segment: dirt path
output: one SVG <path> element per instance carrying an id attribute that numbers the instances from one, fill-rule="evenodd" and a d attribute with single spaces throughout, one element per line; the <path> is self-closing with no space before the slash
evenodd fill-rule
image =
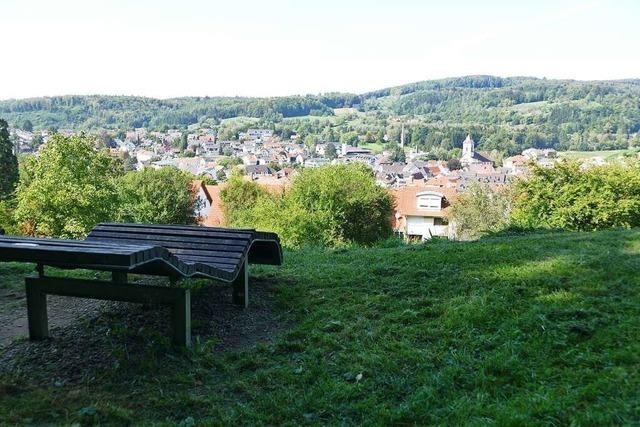
<path id="1" fill-rule="evenodd" d="M 26 299 L 23 292 L 0 291 L 0 348 L 7 345 L 17 338 L 28 336 L 28 329 Z M 110 303 L 102 301 L 71 298 L 52 296 L 48 296 L 48 304 L 47 304 L 49 324 L 50 328 L 63 327 L 77 322 L 80 318 L 97 315 L 102 308 L 106 307 Z"/>
<path id="2" fill-rule="evenodd" d="M 278 320 L 271 292 L 272 282 L 253 278 L 251 285 L 252 289 L 250 293 L 251 307 L 246 310 L 231 303 L 231 286 L 213 285 L 198 292 L 192 296 L 192 312 L 193 334 L 206 338 L 215 338 L 217 350 L 235 349 L 250 346 L 262 341 L 269 341 L 289 326 Z M 149 323 L 151 318 L 161 331 L 162 325 L 168 322 L 168 315 L 152 309 L 151 313 L 141 309 L 139 304 L 132 304 L 48 295 L 48 313 L 49 327 L 52 337 L 63 337 L 85 319 L 92 320 L 106 319 L 112 316 L 126 318 L 130 328 Z M 0 289 L 0 349 L 7 347 L 17 338 L 28 336 L 28 326 L 25 293 Z M 73 332 L 82 334 L 82 330 Z"/>

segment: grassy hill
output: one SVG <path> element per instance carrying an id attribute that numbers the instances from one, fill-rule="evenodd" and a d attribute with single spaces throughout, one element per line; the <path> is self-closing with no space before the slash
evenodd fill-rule
<path id="1" fill-rule="evenodd" d="M 336 250 L 310 249 L 286 253 L 286 264 L 279 268 L 252 268 L 254 290 L 272 297 L 269 327 L 277 331 L 273 338 L 223 351 L 214 350 L 217 332 L 202 336 L 192 352 L 167 351 L 166 337 L 151 321 L 154 311 L 141 311 L 137 318 L 126 311 L 103 315 L 78 327 L 74 333 L 57 330 L 51 343 L 17 342 L 0 353 L 0 423 L 49 422 L 207 424 L 370 424 L 521 425 L 525 424 L 582 425 L 635 424 L 640 417 L 640 229 L 589 233 L 547 233 L 489 238 L 471 243 L 436 241 L 421 245 Z M 15 263 L 0 270 L 1 281 L 15 282 L 25 268 Z M 243 328 L 248 315 L 262 309 L 253 308 L 231 320 L 234 328 Z"/>

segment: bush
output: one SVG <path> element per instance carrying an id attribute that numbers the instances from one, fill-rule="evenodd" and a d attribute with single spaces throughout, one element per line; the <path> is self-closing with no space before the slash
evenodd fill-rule
<path id="1" fill-rule="evenodd" d="M 244 180 L 242 175 L 238 172 L 234 172 L 225 187 L 220 193 L 224 213 L 227 223 L 231 225 L 246 224 L 251 223 L 251 210 L 256 206 L 257 200 L 269 196 L 264 189 L 254 182 Z"/>
<path id="2" fill-rule="evenodd" d="M 512 196 L 509 188 L 497 190 L 485 184 L 476 183 L 469 186 L 467 190 L 462 194 L 452 208 L 451 223 L 456 238 L 462 240 L 476 239 L 484 235 L 500 231 L 508 226 L 512 202 Z"/>
<path id="3" fill-rule="evenodd" d="M 277 232 L 284 245 L 294 247 L 312 244 L 320 244 L 332 246 L 354 243 L 368 245 L 390 236 L 392 232 L 390 219 L 392 215 L 393 203 L 391 195 L 384 189 L 376 185 L 372 172 L 365 165 L 353 164 L 351 165 L 331 165 L 310 169 L 303 169 L 294 180 L 290 189 L 281 195 L 270 195 L 254 183 L 240 182 L 242 178 L 237 178 L 223 191 L 222 198 L 230 224 L 236 226 L 246 226 Z"/>
<path id="4" fill-rule="evenodd" d="M 0 200 L 0 229 L 4 230 L 6 234 L 17 234 L 18 230 L 14 218 L 14 208 L 11 202 L 12 201 Z"/>
<path id="5" fill-rule="evenodd" d="M 531 178 L 517 182 L 516 188 L 517 196 L 513 214 L 513 221 L 515 225 L 527 228 L 543 227 L 576 230 L 594 230 L 615 227 L 633 227 L 640 226 L 640 164 L 636 163 L 612 164 L 588 168 L 583 170 L 577 162 L 562 162 L 549 169 L 533 166 Z"/>
<path id="6" fill-rule="evenodd" d="M 178 224 L 192 224 L 197 222 L 197 212 L 199 208 L 197 196 L 192 187 L 194 177 L 190 174 L 174 168 L 150 169 L 148 168 L 138 172 L 129 172 L 119 181 L 119 208 L 117 218 L 121 222 Z"/>

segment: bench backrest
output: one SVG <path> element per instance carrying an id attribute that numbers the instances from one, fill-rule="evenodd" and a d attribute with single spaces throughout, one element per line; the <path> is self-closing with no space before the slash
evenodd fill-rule
<path id="1" fill-rule="evenodd" d="M 218 268 L 229 269 L 230 266 L 237 266 L 247 258 L 247 262 L 278 265 L 282 264 L 282 252 L 277 234 L 259 232 L 252 230 L 203 227 L 199 226 L 107 223 L 97 224 L 86 239 L 92 241 L 103 241 L 154 245 L 163 247 L 183 262 L 205 264 Z"/>

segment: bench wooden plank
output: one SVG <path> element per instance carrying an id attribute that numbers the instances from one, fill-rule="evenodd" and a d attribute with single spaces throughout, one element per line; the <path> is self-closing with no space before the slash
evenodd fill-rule
<path id="1" fill-rule="evenodd" d="M 133 234 L 108 231 L 97 231 L 90 233 L 87 239 L 94 241 L 101 241 L 104 239 L 111 242 L 120 241 L 127 243 L 138 242 L 187 242 L 197 244 L 213 244 L 229 246 L 246 247 L 247 243 L 236 239 L 227 239 L 203 237 L 186 237 L 162 235 L 138 234 Z"/>
<path id="2" fill-rule="evenodd" d="M 253 236 L 254 232 L 244 232 L 240 233 L 236 232 L 231 232 L 209 231 L 202 227 L 200 229 L 192 228 L 194 229 L 164 228 L 160 229 L 151 227 L 142 227 L 130 228 L 111 225 L 99 225 L 93 230 L 103 232 L 107 231 L 114 232 L 118 232 L 130 234 L 146 234 L 165 235 L 182 236 L 205 237 L 215 237 L 227 239 L 250 240 Z"/>

